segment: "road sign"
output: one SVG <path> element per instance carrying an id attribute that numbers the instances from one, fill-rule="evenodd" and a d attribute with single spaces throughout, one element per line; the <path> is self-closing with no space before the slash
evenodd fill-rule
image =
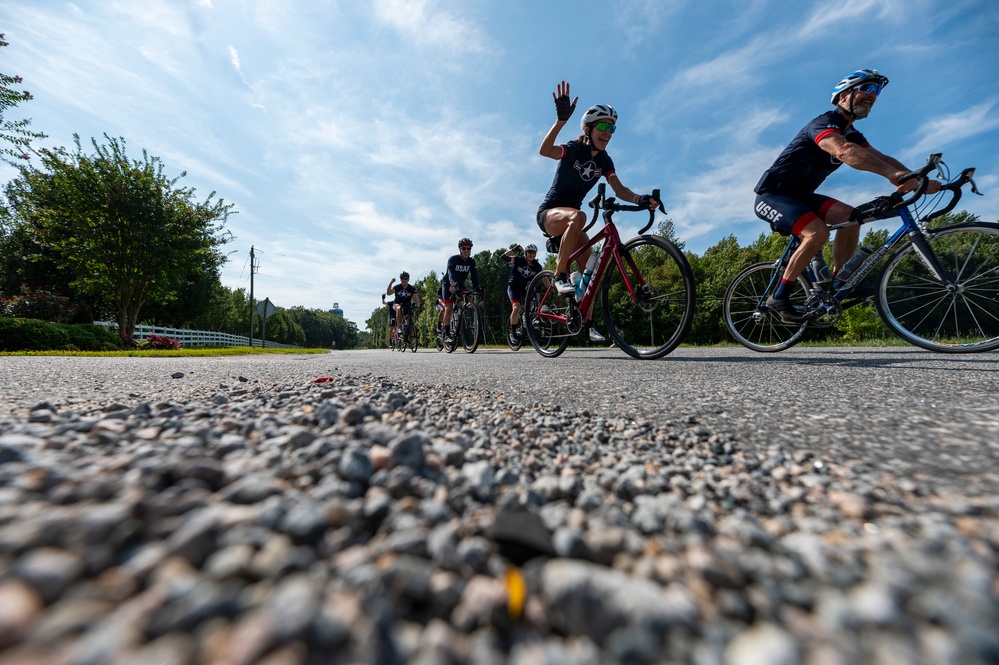
<path id="1" fill-rule="evenodd" d="M 256 311 L 265 319 L 276 313 L 276 306 L 270 302 L 269 297 L 257 304 Z"/>

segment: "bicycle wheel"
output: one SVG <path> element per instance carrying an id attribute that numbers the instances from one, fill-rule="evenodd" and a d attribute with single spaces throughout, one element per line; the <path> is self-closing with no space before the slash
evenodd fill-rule
<path id="1" fill-rule="evenodd" d="M 439 322 L 435 331 L 435 343 L 438 353 L 444 349 L 444 341 L 442 328 Z"/>
<path id="2" fill-rule="evenodd" d="M 457 347 L 462 325 L 461 308 L 455 305 L 452 315 L 450 331 L 450 337 L 445 337 L 443 342 L 444 346 L 444 350 L 448 353 L 452 353 Z"/>
<path id="3" fill-rule="evenodd" d="M 973 225 L 948 227 L 937 230 L 925 239 L 934 255 L 955 281 L 951 286 L 937 278 L 922 259 L 913 244 L 909 243 L 892 255 L 881 275 L 876 300 L 879 315 L 894 333 L 911 344 L 933 351 L 945 353 L 968 353 L 989 351 L 999 348 L 999 225 L 982 223 Z"/>
<path id="4" fill-rule="evenodd" d="M 413 325 L 411 325 L 408 343 L 409 348 L 414 354 L 418 347 L 418 340 L 419 336 L 417 331 L 414 329 Z"/>
<path id="5" fill-rule="evenodd" d="M 624 274 L 613 264 L 607 268 L 603 281 L 603 314 L 608 331 L 619 347 L 634 358 L 645 359 L 657 359 L 669 353 L 679 345 L 688 331 L 692 321 L 695 303 L 695 285 L 692 271 L 681 251 L 663 237 L 645 235 L 634 238 L 623 245 L 620 250 Z"/>
<path id="6" fill-rule="evenodd" d="M 773 261 L 750 265 L 735 277 L 726 291 L 723 301 L 723 320 L 728 331 L 739 343 L 752 350 L 760 352 L 778 352 L 791 347 L 803 339 L 809 326 L 805 323 L 788 323 L 783 321 L 778 314 L 767 309 L 764 302 L 779 282 L 781 275 L 775 275 L 776 265 Z M 804 275 L 799 277 L 790 294 L 792 304 L 803 306 L 807 297 L 809 285 Z"/>
<path id="7" fill-rule="evenodd" d="M 471 302 L 464 306 L 463 322 L 461 330 L 461 342 L 466 353 L 473 353 L 477 350 L 480 338 L 481 312 L 477 303 Z"/>
<path id="8" fill-rule="evenodd" d="M 512 351 L 518 351 L 522 347 L 524 331 L 522 324 L 518 324 L 516 328 L 512 330 L 508 327 L 507 332 L 507 339 L 508 345 Z"/>
<path id="9" fill-rule="evenodd" d="M 556 357 L 562 354 L 568 345 L 570 336 L 564 320 L 571 315 L 572 306 L 569 301 L 559 295 L 553 284 L 554 273 L 550 271 L 542 271 L 533 278 L 526 291 L 525 301 L 531 305 L 522 311 L 529 339 L 537 352 L 546 357 Z M 555 317 L 562 317 L 561 321 Z"/>

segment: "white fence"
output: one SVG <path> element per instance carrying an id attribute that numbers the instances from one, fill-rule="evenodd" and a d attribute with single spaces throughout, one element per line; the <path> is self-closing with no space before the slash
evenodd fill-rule
<path id="1" fill-rule="evenodd" d="M 138 324 L 135 328 L 133 338 L 137 341 L 146 339 L 150 335 L 169 337 L 179 340 L 183 347 L 206 346 L 250 346 L 250 339 L 246 336 L 235 335 L 221 332 L 190 330 Z M 302 348 L 296 346 L 267 341 L 266 345 L 259 339 L 254 338 L 251 346 L 258 347 L 264 346 L 271 348 Z M 119 326 L 114 322 L 95 322 L 95 324 L 117 331 Z"/>

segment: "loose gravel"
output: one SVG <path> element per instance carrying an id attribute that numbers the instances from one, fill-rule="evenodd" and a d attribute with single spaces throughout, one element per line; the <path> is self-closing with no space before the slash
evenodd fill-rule
<path id="1" fill-rule="evenodd" d="M 714 664 L 990 663 L 999 661 L 999 498 L 964 495 L 952 486 L 892 476 L 779 445 L 745 447 L 736 434 L 715 432 L 696 416 L 663 422 L 505 399 L 492 391 L 408 383 L 371 375 L 323 377 L 324 381 L 283 380 L 278 361 L 247 377 L 219 369 L 211 386 L 170 377 L 175 371 L 135 361 L 92 375 L 87 364 L 67 363 L 66 393 L 31 395 L 31 381 L 19 373 L 5 373 L 0 410 L 0 663 L 82 665 L 110 663 L 299 664 L 325 663 Z"/>

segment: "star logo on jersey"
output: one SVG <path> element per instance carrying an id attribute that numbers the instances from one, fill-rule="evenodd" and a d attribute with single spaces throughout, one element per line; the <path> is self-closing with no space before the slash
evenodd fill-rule
<path id="1" fill-rule="evenodd" d="M 579 173 L 582 180 L 587 181 L 601 177 L 602 171 L 597 166 L 594 161 L 590 160 L 582 164 L 578 161 L 574 162 L 574 167 Z"/>

